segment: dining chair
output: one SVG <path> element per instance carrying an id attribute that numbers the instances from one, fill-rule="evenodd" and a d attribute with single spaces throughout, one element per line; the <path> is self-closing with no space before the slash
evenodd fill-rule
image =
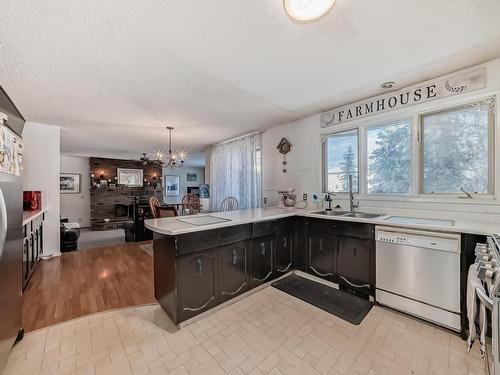
<path id="1" fill-rule="evenodd" d="M 174 217 L 178 216 L 178 212 L 175 206 L 159 206 L 158 209 L 159 216 L 160 218 L 167 217 Z"/>
<path id="2" fill-rule="evenodd" d="M 159 212 L 159 208 L 161 205 L 159 200 L 155 197 L 151 197 L 149 200 L 149 204 L 151 215 L 154 218 L 159 218 L 160 216 Z"/>
<path id="3" fill-rule="evenodd" d="M 228 196 L 230 197 L 226 197 L 221 203 L 220 210 L 222 212 L 227 211 L 238 210 L 239 205 L 238 200 L 238 199 L 232 196 Z"/>
<path id="4" fill-rule="evenodd" d="M 200 199 L 197 195 L 193 193 L 189 193 L 189 194 L 184 195 L 181 202 L 181 213 L 182 215 L 186 215 L 197 214 L 201 212 L 201 206 Z"/>

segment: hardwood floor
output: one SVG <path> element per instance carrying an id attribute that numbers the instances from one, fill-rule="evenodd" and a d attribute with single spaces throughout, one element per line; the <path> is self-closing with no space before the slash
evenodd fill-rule
<path id="1" fill-rule="evenodd" d="M 23 296 L 23 326 L 26 332 L 85 315 L 106 310 L 155 302 L 153 280 L 153 259 L 135 243 L 66 253 L 61 256 L 40 262 Z"/>

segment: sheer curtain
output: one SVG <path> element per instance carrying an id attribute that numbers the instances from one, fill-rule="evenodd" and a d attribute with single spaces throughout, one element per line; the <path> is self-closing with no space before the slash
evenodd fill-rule
<path id="1" fill-rule="evenodd" d="M 260 133 L 246 136 L 212 146 L 210 150 L 209 164 L 210 192 L 210 206 L 212 211 L 218 211 L 223 199 L 229 196 L 233 196 L 237 198 L 239 203 L 239 209 L 252 208 L 260 207 L 262 194 L 261 160 L 260 153 L 261 137 Z"/>

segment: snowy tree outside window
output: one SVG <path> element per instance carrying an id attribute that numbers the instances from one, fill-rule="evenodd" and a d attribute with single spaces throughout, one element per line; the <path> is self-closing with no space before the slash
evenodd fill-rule
<path id="1" fill-rule="evenodd" d="M 353 191 L 358 193 L 358 134 L 357 130 L 353 130 L 329 135 L 326 141 L 326 165 L 327 185 L 328 191 L 341 192 L 349 192 L 348 179 L 349 174 L 353 176 Z"/>
<path id="2" fill-rule="evenodd" d="M 489 157 L 490 153 L 489 146 L 490 118 L 487 110 L 476 108 L 463 108 L 422 116 L 423 148 L 423 193 L 460 193 L 461 187 L 472 193 L 489 193 Z"/>
<path id="3" fill-rule="evenodd" d="M 411 182 L 411 120 L 392 123 L 383 126 L 367 128 L 367 193 L 390 194 L 406 194 L 410 192 Z"/>

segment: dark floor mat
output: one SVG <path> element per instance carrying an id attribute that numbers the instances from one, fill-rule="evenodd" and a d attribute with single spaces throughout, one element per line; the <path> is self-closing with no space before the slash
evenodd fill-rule
<path id="1" fill-rule="evenodd" d="M 315 306 L 355 325 L 359 325 L 374 305 L 369 301 L 326 285 L 292 274 L 273 283 L 272 286 L 299 299 Z"/>

